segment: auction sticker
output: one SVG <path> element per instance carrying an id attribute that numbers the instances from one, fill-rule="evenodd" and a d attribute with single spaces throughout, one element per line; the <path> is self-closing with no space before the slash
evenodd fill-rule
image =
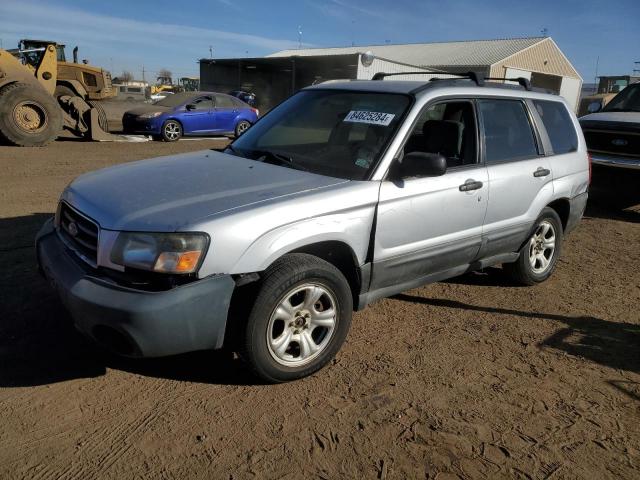
<path id="1" fill-rule="evenodd" d="M 344 119 L 344 122 L 349 122 L 388 126 L 395 116 L 395 114 L 391 114 L 382 112 L 362 111 L 350 111 Z"/>

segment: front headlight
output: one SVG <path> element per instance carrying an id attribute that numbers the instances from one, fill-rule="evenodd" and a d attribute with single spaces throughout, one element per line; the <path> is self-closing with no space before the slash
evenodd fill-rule
<path id="1" fill-rule="evenodd" d="M 133 232 L 120 232 L 111 252 L 111 261 L 116 264 L 128 267 L 164 273 L 182 274 L 193 273 L 199 268 L 201 261 L 204 257 L 208 244 L 208 236 L 203 233 L 155 233 Z"/>
<path id="2" fill-rule="evenodd" d="M 139 115 L 138 114 L 138 118 L 144 119 L 148 119 L 157 117 L 161 115 L 162 115 L 163 112 L 153 112 L 151 113 L 147 113 Z"/>

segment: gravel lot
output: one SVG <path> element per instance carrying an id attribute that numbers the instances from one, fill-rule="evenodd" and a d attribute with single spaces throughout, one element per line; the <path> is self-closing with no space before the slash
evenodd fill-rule
<path id="1" fill-rule="evenodd" d="M 39 227 L 54 211 L 58 194 L 71 179 L 83 172 L 131 160 L 221 146 L 220 141 L 202 140 L 175 143 L 99 144 L 59 141 L 43 149 L 0 148 L 0 478 L 303 478 L 554 478 L 638 478 L 640 463 L 640 198 L 625 198 L 622 211 L 617 196 L 624 191 L 639 196 L 638 177 L 614 177 L 595 170 L 597 197 L 579 228 L 568 237 L 556 274 L 545 284 L 530 288 L 512 286 L 498 267 L 420 288 L 379 302 L 356 314 L 348 341 L 332 365 L 306 380 L 275 386 L 255 385 L 237 358 L 225 353 L 201 353 L 150 361 L 125 360 L 99 353 L 74 332 L 67 315 L 36 270 L 32 241 Z"/>

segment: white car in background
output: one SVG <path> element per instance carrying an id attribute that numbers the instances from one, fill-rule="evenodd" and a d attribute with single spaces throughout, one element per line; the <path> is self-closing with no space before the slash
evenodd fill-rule
<path id="1" fill-rule="evenodd" d="M 156 103 L 155 102 L 163 99 L 170 95 L 174 95 L 174 92 L 166 91 L 161 91 L 163 92 L 158 92 L 150 96 L 152 103 Z"/>

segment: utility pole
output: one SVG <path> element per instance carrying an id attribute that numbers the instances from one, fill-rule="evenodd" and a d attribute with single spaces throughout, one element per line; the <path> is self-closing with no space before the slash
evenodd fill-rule
<path id="1" fill-rule="evenodd" d="M 210 57 L 211 60 L 213 57 L 213 48 L 211 44 L 209 47 Z"/>
<path id="2" fill-rule="evenodd" d="M 143 64 L 142 67 L 142 77 L 143 85 L 146 81 L 145 80 L 145 68 Z"/>
<path id="3" fill-rule="evenodd" d="M 594 93 L 597 93 L 598 85 L 598 74 L 599 60 L 599 56 L 597 56 L 595 71 L 594 89 Z"/>

